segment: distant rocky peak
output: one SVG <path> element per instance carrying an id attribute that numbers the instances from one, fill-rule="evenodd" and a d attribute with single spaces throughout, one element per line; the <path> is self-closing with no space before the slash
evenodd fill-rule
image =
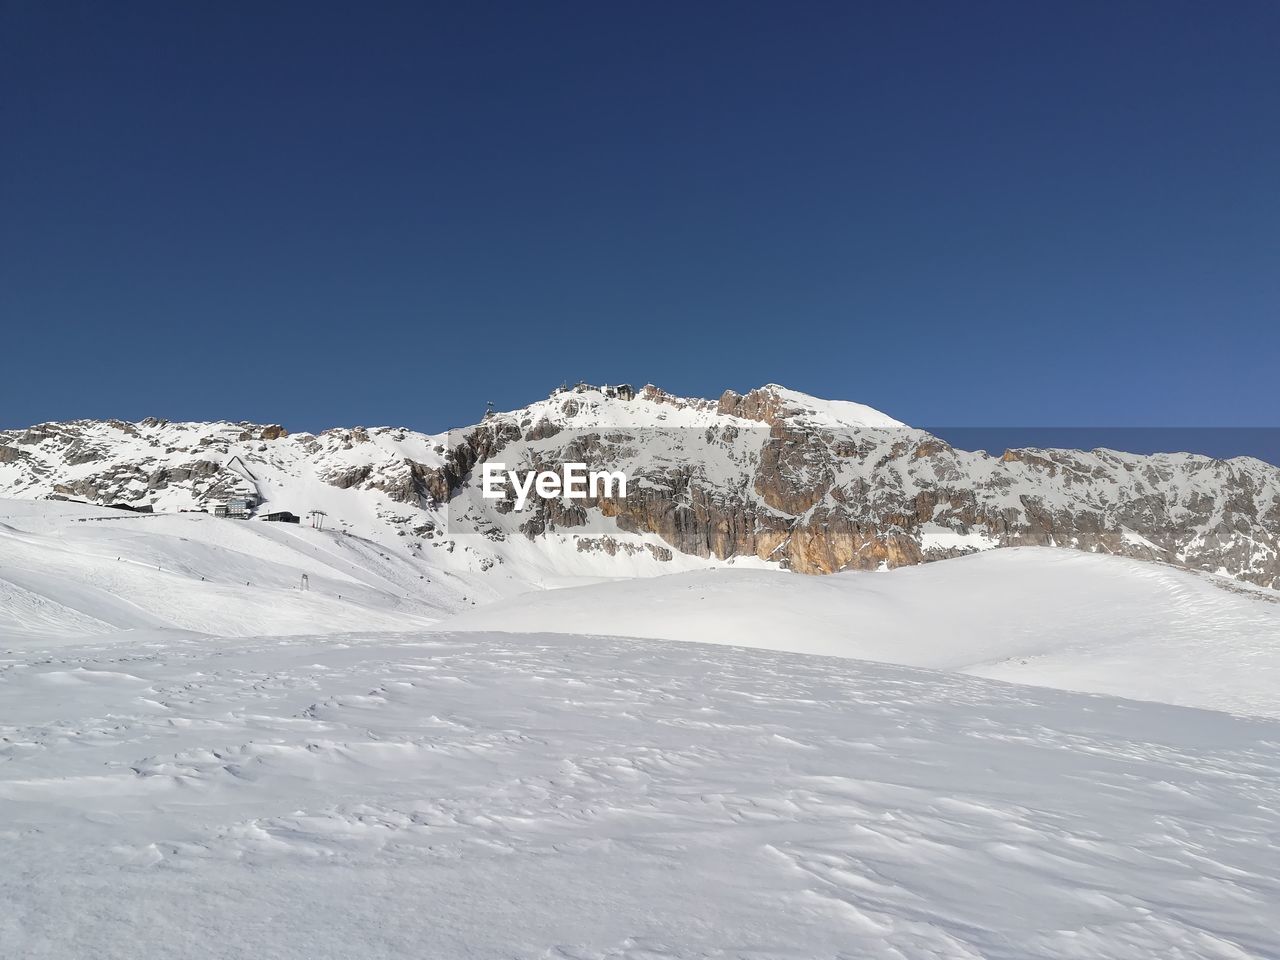
<path id="1" fill-rule="evenodd" d="M 1106 451 L 1010 450 L 1001 457 L 961 450 L 861 403 L 824 400 L 772 383 L 741 393 L 728 389 L 716 400 L 678 396 L 656 387 L 579 383 L 516 410 L 477 416 L 475 425 L 433 436 L 398 427 L 356 427 L 292 434 L 274 423 L 80 420 L 0 432 L 0 498 L 58 497 L 154 509 L 158 513 L 208 508 L 235 493 L 252 492 L 264 509 L 325 512 L 331 524 L 438 549 L 469 530 L 458 510 L 480 483 L 478 464 L 531 449 L 541 467 L 580 461 L 611 471 L 624 463 L 638 478 L 629 497 L 564 505 L 553 499 L 527 513 L 479 519 L 471 532 L 482 533 L 490 562 L 514 538 L 528 539 L 522 550 L 544 550 L 548 568 L 562 562 L 565 539 L 576 553 L 697 557 L 709 563 L 749 558 L 812 574 L 920 563 L 998 547 L 1040 545 L 1119 554 L 1222 574 L 1265 587 L 1280 587 L 1280 469 L 1253 459 L 1222 461 L 1185 454 L 1143 456 Z"/>

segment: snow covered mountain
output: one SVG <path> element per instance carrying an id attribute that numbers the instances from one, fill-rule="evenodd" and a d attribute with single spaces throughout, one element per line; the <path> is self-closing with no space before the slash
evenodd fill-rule
<path id="1" fill-rule="evenodd" d="M 861 404 L 819 400 L 775 385 L 711 400 L 675 397 L 658 390 L 582 386 L 448 434 L 424 435 L 403 428 L 356 428 L 295 435 L 274 424 L 78 421 L 0 432 L 0 497 L 58 497 L 171 511 L 201 509 L 239 493 L 257 498 L 260 511 L 323 511 L 330 527 L 386 545 L 458 573 L 492 572 L 495 581 L 558 582 L 573 578 L 661 573 L 723 565 L 774 565 L 809 574 L 908 565 L 1005 546 L 1057 546 L 1158 561 L 1226 575 L 1261 586 L 1280 587 L 1280 469 L 1248 457 L 1224 461 L 1189 454 L 1133 455 L 1113 451 L 1011 450 L 998 457 L 962 451 Z M 626 468 L 634 478 L 629 496 L 538 502 L 524 512 L 480 501 L 477 465 L 499 458 L 526 469 L 579 461 L 604 469 Z"/>
<path id="2" fill-rule="evenodd" d="M 722 560 L 676 549 L 655 530 L 627 529 L 614 505 L 593 504 L 585 517 L 483 510 L 462 487 L 438 501 L 470 450 L 550 444 L 627 459 L 631 432 L 605 422 L 621 408 L 585 393 L 552 400 L 594 403 L 595 427 L 551 431 L 550 410 L 489 418 L 457 443 L 384 429 L 292 438 L 245 426 L 69 425 L 21 445 L 7 467 L 27 498 L 0 501 L 0 957 L 60 960 L 270 956 L 284 960 L 506 957 L 518 960 L 827 960 L 1277 957 L 1275 837 L 1280 830 L 1280 607 L 1272 590 L 1129 558 L 1041 548 L 997 550 L 926 565 L 803 578 L 753 556 Z M 702 402 L 652 399 L 664 438 L 707 454 L 682 491 L 714 479 L 737 502 L 766 494 L 725 480 L 766 461 L 750 419 Z M 183 510 L 239 491 L 261 494 L 268 509 L 325 510 L 324 525 L 240 522 Z M 156 514 L 41 498 L 56 483 L 69 493 L 155 506 Z M 657 479 L 684 451 L 662 446 L 643 458 L 656 503 L 667 496 Z M 815 435 L 889 429 L 824 422 Z"/>

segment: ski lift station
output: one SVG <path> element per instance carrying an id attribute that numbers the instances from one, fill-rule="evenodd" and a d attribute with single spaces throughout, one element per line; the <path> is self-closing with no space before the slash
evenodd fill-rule
<path id="1" fill-rule="evenodd" d="M 212 511 L 214 516 L 235 519 L 247 519 L 258 504 L 256 498 L 247 496 L 230 497 L 225 503 L 216 504 Z"/>

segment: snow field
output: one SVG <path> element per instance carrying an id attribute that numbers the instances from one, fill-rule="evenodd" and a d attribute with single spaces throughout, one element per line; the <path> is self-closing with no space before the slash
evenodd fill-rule
<path id="1" fill-rule="evenodd" d="M 616 635 L 714 643 L 897 663 L 1032 684 L 1250 714 L 1280 716 L 1280 605 L 1271 591 L 1237 591 L 1230 581 L 1141 561 L 1048 548 L 1015 548 L 886 572 L 809 577 L 768 570 L 717 570 L 522 594 L 442 620 L 438 629 Z"/>
<path id="2" fill-rule="evenodd" d="M 522 958 L 1009 958 L 1270 957 L 1280 952 L 1273 914 L 1280 897 L 1275 839 L 1280 798 L 1280 723 L 1058 692 L 899 667 L 755 650 L 597 638 L 479 633 L 251 639 L 161 638 L 125 651 L 112 643 L 29 652 L 4 664 L 0 802 L 3 807 L 0 954 L 25 957 Z"/>

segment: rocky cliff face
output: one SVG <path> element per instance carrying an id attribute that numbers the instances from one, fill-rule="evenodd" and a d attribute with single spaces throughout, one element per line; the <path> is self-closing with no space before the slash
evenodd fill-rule
<path id="1" fill-rule="evenodd" d="M 397 535 L 443 543 L 480 533 L 493 550 L 514 539 L 538 544 L 568 537 L 578 551 L 615 556 L 640 554 L 660 563 L 674 552 L 718 561 L 749 556 L 811 574 L 912 564 L 1003 546 L 1045 545 L 1119 554 L 1217 572 L 1280 589 L 1280 469 L 1252 459 L 1221 461 L 1185 454 L 1141 456 L 1110 451 L 1012 450 L 999 457 L 959 450 L 862 405 L 823 401 L 771 385 L 743 394 L 728 391 L 716 401 L 675 397 L 656 389 L 578 388 L 448 435 L 427 436 L 396 428 L 338 430 L 292 436 L 276 425 L 85 421 L 0 432 L 0 496 L 61 496 L 101 503 L 151 504 L 156 510 L 201 509 L 236 492 L 250 492 L 282 509 L 324 509 L 345 523 L 373 517 Z M 479 497 L 479 465 L 498 459 L 520 469 L 554 469 L 569 461 L 628 473 L 629 494 L 570 501 L 534 499 L 525 511 Z"/>
<path id="2" fill-rule="evenodd" d="M 571 460 L 602 468 L 627 465 L 637 480 L 626 498 L 587 498 L 566 510 L 562 502 L 534 501 L 517 527 L 527 537 L 588 526 L 594 512 L 613 520 L 620 531 L 655 535 L 678 551 L 711 558 L 756 557 L 811 574 L 922 563 L 1001 546 L 1043 545 L 1127 555 L 1231 575 L 1259 585 L 1280 588 L 1280 469 L 1253 459 L 1223 461 L 1185 454 L 1141 456 L 1110 451 L 1012 450 L 999 457 L 954 449 L 943 440 L 853 405 L 846 409 L 771 386 L 740 395 L 729 390 L 716 402 L 682 400 L 647 387 L 636 400 L 695 414 L 676 427 L 649 426 L 620 429 L 582 417 L 583 406 L 599 402 L 593 396 L 566 396 L 559 409 L 506 413 L 453 437 L 447 464 L 429 478 L 437 499 L 457 501 L 473 484 L 474 465 L 487 459 L 510 458 L 540 470 Z M 466 510 L 454 525 L 468 523 Z"/>

